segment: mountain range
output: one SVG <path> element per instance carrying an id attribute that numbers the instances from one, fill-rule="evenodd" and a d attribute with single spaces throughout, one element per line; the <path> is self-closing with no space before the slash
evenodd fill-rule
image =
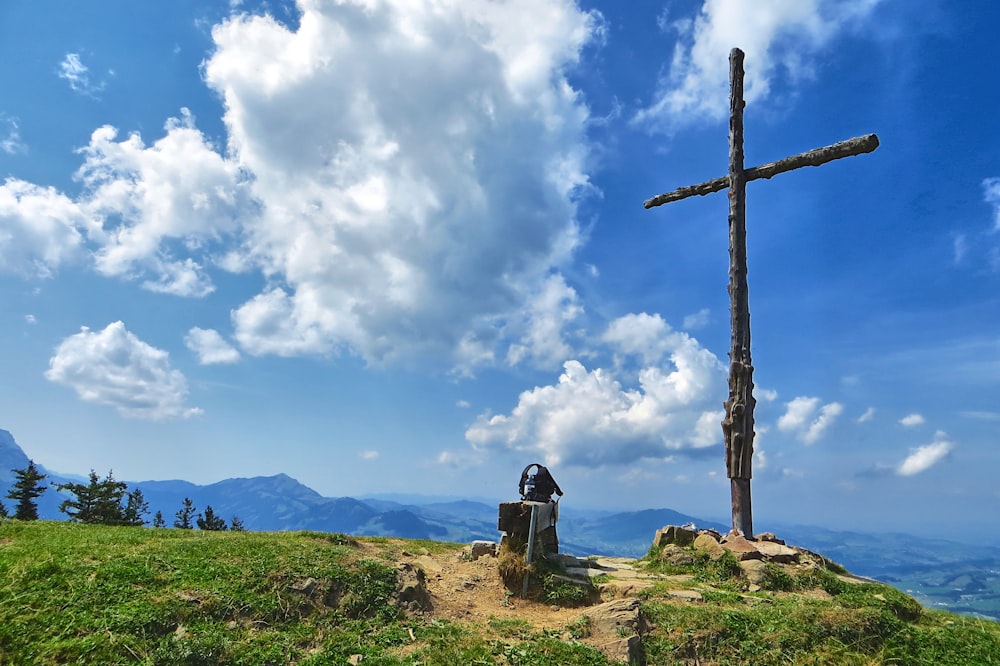
<path id="1" fill-rule="evenodd" d="M 459 542 L 497 539 L 497 504 L 458 498 L 376 495 L 360 498 L 323 496 L 285 473 L 272 476 L 228 479 L 204 486 L 181 480 L 127 482 L 129 490 L 140 488 L 150 508 L 149 521 L 158 510 L 170 526 L 185 497 L 191 499 L 197 513 L 209 506 L 227 522 L 237 516 L 249 531 L 291 531 L 306 530 Z M 790 543 L 818 552 L 858 574 L 887 582 L 917 597 L 926 605 L 1000 620 L 1000 548 L 990 545 L 972 545 L 895 533 L 870 534 L 828 530 L 815 526 L 782 525 L 780 536 Z M 725 532 L 729 526 L 663 508 L 624 512 L 601 512 L 561 506 L 558 528 L 561 550 L 578 555 L 615 555 L 637 557 L 647 553 L 656 530 L 666 525 L 692 524 Z M 14 477 L 11 470 L 24 468 L 30 460 L 8 431 L 0 430 L 0 497 L 5 497 Z M 81 478 L 52 472 L 37 463 L 51 488 L 37 500 L 41 519 L 61 520 L 66 518 L 57 508 L 64 497 L 51 486 Z"/>

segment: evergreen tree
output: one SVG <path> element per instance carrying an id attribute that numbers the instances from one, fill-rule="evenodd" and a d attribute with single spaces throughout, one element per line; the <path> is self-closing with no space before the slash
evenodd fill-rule
<path id="1" fill-rule="evenodd" d="M 192 521 L 191 520 L 194 515 L 195 511 L 192 500 L 186 497 L 183 501 L 182 507 L 175 515 L 174 527 L 184 529 L 193 529 Z"/>
<path id="2" fill-rule="evenodd" d="M 48 487 L 38 484 L 47 477 L 39 472 L 31 459 L 25 469 L 13 469 L 16 479 L 7 495 L 8 499 L 16 500 L 14 518 L 22 520 L 38 520 L 36 500 Z"/>
<path id="3" fill-rule="evenodd" d="M 1 520 L 8 517 L 9 516 L 8 512 L 6 508 L 2 502 L 0 502 L 0 520 Z"/>
<path id="4" fill-rule="evenodd" d="M 237 516 L 233 516 L 232 520 L 231 518 L 230 530 L 234 532 L 240 532 L 245 531 L 245 527 L 241 519 Z"/>
<path id="5" fill-rule="evenodd" d="M 92 524 L 117 525 L 127 524 L 125 516 L 125 510 L 121 504 L 126 492 L 127 484 L 114 479 L 111 470 L 103 480 L 99 478 L 95 471 L 91 470 L 88 484 L 72 483 L 60 484 L 56 487 L 61 491 L 67 491 L 75 497 L 62 501 L 59 509 L 70 517 L 71 521 Z"/>
<path id="6" fill-rule="evenodd" d="M 132 526 L 141 526 L 145 525 L 147 521 L 142 517 L 149 512 L 148 502 L 145 501 L 141 489 L 137 488 L 126 495 L 126 504 L 123 513 L 124 524 Z"/>
<path id="7" fill-rule="evenodd" d="M 97 505 L 98 523 L 108 525 L 121 525 L 126 524 L 123 502 L 126 494 L 127 484 L 114 479 L 112 473 L 109 469 L 108 475 L 98 484 L 98 498 Z"/>
<path id="8" fill-rule="evenodd" d="M 224 531 L 228 529 L 225 521 L 215 513 L 211 506 L 207 505 L 203 516 L 199 512 L 196 523 L 199 529 L 207 531 Z"/>
<path id="9" fill-rule="evenodd" d="M 152 526 L 155 528 L 165 528 L 165 521 L 161 511 L 158 510 L 154 516 Z"/>

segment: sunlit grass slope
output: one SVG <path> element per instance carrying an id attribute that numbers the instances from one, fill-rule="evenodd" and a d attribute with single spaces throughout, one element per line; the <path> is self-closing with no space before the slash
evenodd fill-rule
<path id="1" fill-rule="evenodd" d="M 311 533 L 204 532 L 187 530 L 92 526 L 58 522 L 7 522 L 0 523 L 0 666 L 60 664 L 301 664 L 426 665 L 504 664 L 510 666 L 603 665 L 609 663 L 596 647 L 578 639 L 587 637 L 587 623 L 575 620 L 564 629 L 536 629 L 528 621 L 494 620 L 479 624 L 426 615 L 408 616 L 396 606 L 397 561 L 425 553 L 459 558 L 460 545 Z M 642 639 L 651 664 L 1000 664 L 1000 625 L 946 613 L 922 611 L 910 598 L 884 585 L 843 583 L 827 571 L 802 581 L 776 571 L 761 590 L 749 594 L 732 561 L 700 562 L 689 568 L 686 584 L 700 588 L 704 602 L 680 602 L 669 594 L 672 583 L 657 584 L 643 596 L 643 610 L 654 626 Z M 823 588 L 825 595 L 806 593 Z"/>

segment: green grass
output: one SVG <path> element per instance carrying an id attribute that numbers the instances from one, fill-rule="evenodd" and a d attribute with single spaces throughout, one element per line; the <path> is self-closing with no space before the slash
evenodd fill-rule
<path id="1" fill-rule="evenodd" d="M 111 527 L 58 523 L 4 521 L 0 531 L 0 662 L 45 664 L 214 663 L 284 663 L 287 656 L 308 650 L 333 620 L 394 621 L 395 567 L 359 558 L 349 543 L 332 535 L 309 534 L 221 533 L 182 530 Z"/>
<path id="2" fill-rule="evenodd" d="M 518 666 L 606 666 L 610 662 L 589 643 L 592 627 L 587 618 L 571 620 L 560 630 L 538 630 L 525 619 L 491 617 L 485 622 L 453 622 L 406 616 L 396 608 L 396 558 L 429 553 L 458 555 L 460 545 L 306 532 L 291 533 L 217 532 L 82 525 L 63 522 L 6 522 L 0 523 L 0 666 L 67 664 L 232 665 L 297 664 L 305 666 L 341 665 L 360 654 L 364 666 L 450 666 L 456 664 Z M 704 599 L 699 603 L 669 599 L 666 581 L 643 593 L 643 608 L 655 628 L 642 638 L 651 664 L 693 663 L 730 664 L 813 664 L 1000 665 L 1000 624 L 920 608 L 912 598 L 884 584 L 847 582 L 822 569 L 793 574 L 783 568 L 768 568 L 762 589 L 751 594 L 735 560 L 703 558 L 683 568 Z M 555 586 L 550 591 L 564 604 L 585 601 L 559 596 L 572 594 Z M 812 598 L 805 593 L 822 588 L 831 598 Z M 541 585 L 539 602 L 551 603 Z"/>
<path id="3" fill-rule="evenodd" d="M 666 603 L 656 589 L 645 595 L 644 609 L 656 628 L 643 639 L 651 663 L 708 663 L 724 665 L 814 664 L 847 665 L 897 664 L 910 666 L 953 665 L 986 666 L 1000 663 L 1000 624 L 946 613 L 925 611 L 913 598 L 886 584 L 842 581 L 832 570 L 814 569 L 795 574 L 775 565 L 766 565 L 760 593 L 744 594 L 748 586 L 735 559 L 725 556 L 714 562 L 702 557 L 687 570 L 700 582 L 704 604 Z M 801 593 L 814 588 L 833 596 L 828 602 Z"/>

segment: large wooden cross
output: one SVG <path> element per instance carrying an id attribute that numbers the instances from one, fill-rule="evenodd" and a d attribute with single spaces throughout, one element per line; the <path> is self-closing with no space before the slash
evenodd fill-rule
<path id="1" fill-rule="evenodd" d="M 730 352 L 729 397 L 725 403 L 726 415 L 722 423 L 728 477 L 731 481 L 732 513 L 733 530 L 749 538 L 754 538 L 750 486 L 754 431 L 753 367 L 751 362 L 746 250 L 745 191 L 747 181 L 759 179 L 768 179 L 778 174 L 805 166 L 818 166 L 833 160 L 874 151 L 879 143 L 875 134 L 858 137 L 760 166 L 744 169 L 743 130 L 743 65 L 744 53 L 735 47 L 730 54 L 730 99 L 729 174 L 721 178 L 656 196 L 643 203 L 647 209 L 696 195 L 705 195 L 729 187 L 729 248 L 730 254 L 729 291 L 732 335 Z"/>

